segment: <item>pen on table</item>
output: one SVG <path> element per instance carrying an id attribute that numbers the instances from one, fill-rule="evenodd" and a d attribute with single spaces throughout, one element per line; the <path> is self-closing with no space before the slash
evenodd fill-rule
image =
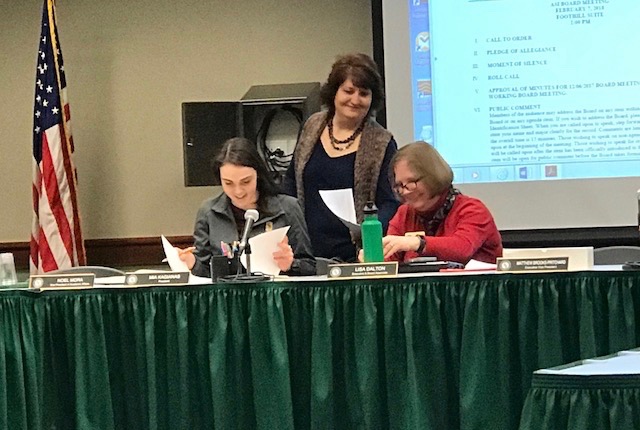
<path id="1" fill-rule="evenodd" d="M 193 250 L 194 252 L 196 248 L 193 246 L 183 249 L 180 249 L 176 248 L 178 251 L 178 255 L 180 255 L 186 253 L 193 253 Z M 164 262 L 168 262 L 168 260 L 169 259 L 165 258 L 161 261 L 164 263 Z"/>

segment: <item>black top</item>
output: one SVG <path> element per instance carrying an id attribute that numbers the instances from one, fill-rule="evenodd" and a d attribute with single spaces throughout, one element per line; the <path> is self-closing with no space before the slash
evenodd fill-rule
<path id="1" fill-rule="evenodd" d="M 238 237 L 241 238 L 244 228 L 246 222 L 245 217 L 245 215 L 246 211 L 235 206 L 235 205 L 231 204 L 231 208 L 236 225 L 236 226 L 238 233 Z"/>
<path id="2" fill-rule="evenodd" d="M 329 156 L 321 143 L 317 143 L 304 171 L 305 203 L 305 216 L 313 250 L 315 256 L 329 258 L 337 257 L 344 261 L 353 261 L 356 256 L 356 250 L 348 229 L 337 216 L 333 214 L 323 201 L 318 190 L 332 190 L 354 188 L 354 167 L 356 152 L 334 158 Z"/>
<path id="3" fill-rule="evenodd" d="M 290 270 L 285 274 L 294 275 L 312 275 L 316 273 L 316 267 L 303 213 L 296 199 L 285 195 L 280 194 L 264 198 L 264 209 L 248 235 L 252 237 L 269 230 L 290 226 L 287 236 L 294 253 L 294 261 Z M 241 230 L 237 228 L 234 210 L 231 200 L 224 192 L 218 196 L 205 200 L 198 211 L 194 232 L 194 241 L 196 262 L 192 270 L 193 274 L 204 277 L 209 277 L 209 260 L 212 255 L 222 255 L 221 242 L 229 244 L 240 239 Z"/>
<path id="4" fill-rule="evenodd" d="M 340 190 L 346 188 L 353 188 L 353 168 L 356 158 L 355 152 L 335 158 L 329 157 L 321 142 L 315 146 L 304 171 L 305 216 L 313 250 L 314 256 L 329 258 L 337 257 L 344 261 L 353 261 L 356 256 L 356 249 L 351 239 L 348 228 L 329 209 L 320 196 L 319 190 Z M 313 220 L 323 220 L 317 223 Z"/>
<path id="5" fill-rule="evenodd" d="M 356 152 L 335 158 L 330 158 L 319 140 L 314 147 L 303 173 L 304 193 L 305 197 L 304 212 L 315 257 L 338 258 L 344 261 L 354 261 L 356 257 L 356 250 L 351 240 L 351 236 L 347 227 L 326 207 L 319 194 L 319 189 L 329 190 L 349 188 L 353 189 L 355 184 L 354 171 Z M 387 146 L 376 187 L 375 204 L 378 209 L 378 218 L 382 224 L 384 235 L 390 220 L 397 210 L 398 202 L 390 184 L 388 173 L 391 160 L 397 149 L 396 142 L 392 139 Z M 297 196 L 297 185 L 295 179 L 295 157 L 290 164 L 283 182 L 282 187 L 284 193 L 293 196 Z"/>

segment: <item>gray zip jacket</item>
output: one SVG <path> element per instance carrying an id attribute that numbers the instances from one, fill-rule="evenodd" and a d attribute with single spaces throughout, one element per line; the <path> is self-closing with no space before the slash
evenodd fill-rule
<path id="1" fill-rule="evenodd" d="M 294 261 L 290 270 L 283 274 L 292 275 L 312 275 L 316 274 L 316 268 L 306 224 L 301 208 L 295 198 L 282 194 L 268 198 L 266 202 L 266 214 L 261 213 L 250 232 L 249 238 L 265 232 L 267 228 L 274 229 L 290 226 L 287 236 L 294 253 Z M 196 262 L 191 271 L 195 276 L 210 277 L 209 262 L 211 255 L 222 255 L 221 242 L 230 243 L 239 240 L 237 228 L 231 207 L 231 200 L 224 192 L 218 196 L 205 200 L 198 211 L 194 232 L 194 241 Z"/>

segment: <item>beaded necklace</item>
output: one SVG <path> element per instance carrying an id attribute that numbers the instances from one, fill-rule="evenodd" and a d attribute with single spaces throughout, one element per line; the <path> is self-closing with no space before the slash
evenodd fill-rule
<path id="1" fill-rule="evenodd" d="M 333 118 L 331 118 L 328 123 L 328 132 L 331 145 L 334 149 L 339 151 L 343 151 L 347 149 L 352 146 L 356 138 L 362 133 L 365 123 L 364 119 L 355 131 L 354 131 L 352 135 L 345 139 L 341 140 L 336 139 L 333 133 Z"/>

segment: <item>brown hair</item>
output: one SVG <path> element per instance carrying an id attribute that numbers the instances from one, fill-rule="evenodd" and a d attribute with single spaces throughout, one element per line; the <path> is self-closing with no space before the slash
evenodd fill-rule
<path id="1" fill-rule="evenodd" d="M 320 96 L 322 104 L 328 109 L 329 116 L 333 116 L 335 112 L 334 99 L 339 88 L 346 80 L 350 78 L 356 87 L 370 90 L 372 95 L 372 100 L 370 109 L 367 116 L 370 116 L 378 110 L 384 99 L 384 86 L 376 64 L 370 56 L 361 53 L 343 55 L 338 57 L 332 66 L 331 71 L 326 82 L 321 89 Z"/>
<path id="2" fill-rule="evenodd" d="M 214 160 L 214 170 L 215 178 L 220 182 L 220 167 L 225 164 L 253 168 L 257 173 L 257 187 L 258 197 L 257 206 L 261 213 L 266 211 L 266 201 L 269 197 L 276 196 L 279 191 L 264 162 L 257 149 L 256 145 L 246 138 L 236 137 L 224 142 L 220 151 Z"/>
<path id="3" fill-rule="evenodd" d="M 453 179 L 453 173 L 451 168 L 434 147 L 423 141 L 418 141 L 406 145 L 400 148 L 391 160 L 389 174 L 392 185 L 395 181 L 394 166 L 401 160 L 405 160 L 412 171 L 420 178 L 420 182 L 424 183 L 434 195 L 440 194 L 446 190 L 452 185 Z"/>

